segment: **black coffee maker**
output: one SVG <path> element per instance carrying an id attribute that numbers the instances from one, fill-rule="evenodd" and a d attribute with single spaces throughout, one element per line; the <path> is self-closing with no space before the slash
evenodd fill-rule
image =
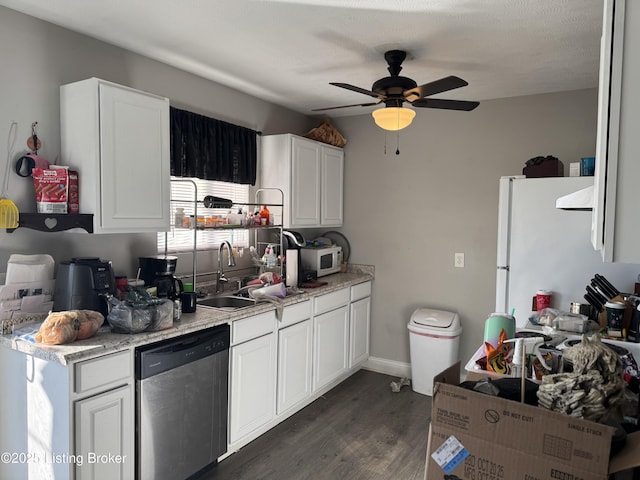
<path id="1" fill-rule="evenodd" d="M 157 287 L 157 296 L 162 298 L 177 299 L 184 290 L 183 282 L 174 276 L 177 263 L 177 257 L 173 256 L 168 256 L 161 255 L 152 257 L 139 257 L 140 277 L 145 283 L 146 287 Z"/>

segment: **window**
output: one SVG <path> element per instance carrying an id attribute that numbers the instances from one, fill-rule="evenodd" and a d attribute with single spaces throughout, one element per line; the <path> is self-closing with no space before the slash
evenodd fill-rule
<path id="1" fill-rule="evenodd" d="M 178 207 L 184 209 L 184 216 L 194 215 L 194 199 L 197 191 L 198 202 L 197 207 L 198 215 L 212 216 L 217 215 L 226 215 L 230 209 L 218 208 L 204 208 L 202 200 L 205 196 L 210 195 L 230 199 L 235 204 L 241 205 L 249 202 L 249 185 L 198 179 L 192 178 L 172 177 L 171 188 L 171 214 L 174 219 Z M 221 242 L 227 240 L 234 246 L 249 247 L 249 234 L 247 230 L 239 229 L 220 230 L 202 229 L 195 232 L 198 251 L 217 248 Z M 165 253 L 165 237 L 167 242 L 167 252 L 175 253 L 193 250 L 194 231 L 177 225 L 172 220 L 172 229 L 168 232 L 159 232 L 157 236 L 158 253 Z"/>

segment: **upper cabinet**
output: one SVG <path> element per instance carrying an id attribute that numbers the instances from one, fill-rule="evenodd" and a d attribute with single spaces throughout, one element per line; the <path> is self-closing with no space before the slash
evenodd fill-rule
<path id="1" fill-rule="evenodd" d="M 266 136 L 262 138 L 262 154 L 259 171 L 260 186 L 264 188 L 279 188 L 284 192 L 283 227 L 288 228 L 339 227 L 343 222 L 343 195 L 344 155 L 342 149 L 290 134 Z"/>
<path id="2" fill-rule="evenodd" d="M 94 233 L 127 233 L 165 231 L 170 227 L 170 150 L 169 105 L 168 99 L 94 78 L 85 80 L 62 86 L 60 90 L 61 112 L 61 147 L 62 161 L 79 171 L 80 212 L 94 214 Z"/>
<path id="3" fill-rule="evenodd" d="M 640 179 L 640 138 L 636 132 L 640 119 L 640 94 L 637 89 L 640 79 L 640 58 L 631 47 L 640 43 L 640 3 L 621 0 L 606 0 L 604 4 L 603 29 L 601 42 L 598 120 L 592 237 L 594 248 L 601 251 L 603 260 L 611 262 L 640 263 L 640 252 L 637 241 L 640 231 L 640 224 L 636 222 L 637 206 L 640 202 L 640 190 L 638 186 Z"/>

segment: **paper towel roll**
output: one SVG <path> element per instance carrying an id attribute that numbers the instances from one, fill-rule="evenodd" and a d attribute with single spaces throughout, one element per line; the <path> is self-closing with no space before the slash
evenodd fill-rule
<path id="1" fill-rule="evenodd" d="M 299 260 L 298 255 L 299 253 L 297 249 L 286 249 L 286 286 L 291 287 L 296 287 L 298 284 L 298 264 Z"/>

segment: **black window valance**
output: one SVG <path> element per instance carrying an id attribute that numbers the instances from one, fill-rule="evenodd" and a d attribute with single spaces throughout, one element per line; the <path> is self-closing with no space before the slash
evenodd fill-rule
<path id="1" fill-rule="evenodd" d="M 171 129 L 171 175 L 181 177 L 193 177 L 203 179 L 255 185 L 257 161 L 257 131 L 183 110 L 171 107 L 170 113 Z"/>

